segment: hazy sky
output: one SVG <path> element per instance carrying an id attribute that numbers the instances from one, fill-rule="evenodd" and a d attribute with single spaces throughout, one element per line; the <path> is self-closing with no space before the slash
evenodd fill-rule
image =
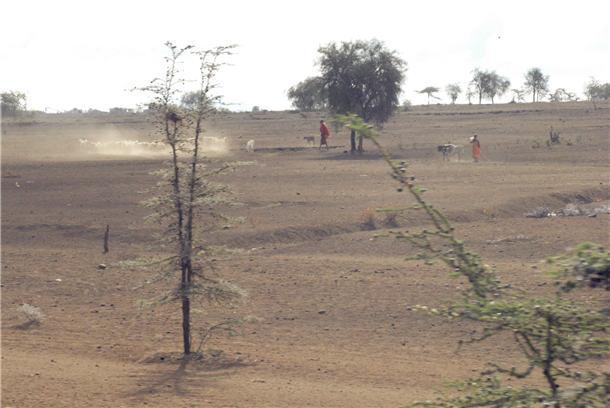
<path id="1" fill-rule="evenodd" d="M 147 100 L 147 96 L 127 91 L 163 73 L 164 41 L 208 47 L 236 43 L 239 47 L 220 77 L 222 93 L 234 109 L 249 109 L 254 105 L 269 109 L 286 109 L 291 106 L 285 94 L 288 88 L 306 77 L 317 73 L 317 47 L 335 41 L 378 38 L 408 62 L 408 68 L 401 98 L 424 104 L 427 98 L 415 92 L 427 86 L 445 87 L 449 82 L 458 82 L 465 89 L 473 68 L 492 69 L 509 78 L 514 87 L 521 86 L 525 70 L 537 66 L 550 76 L 550 88 L 563 87 L 580 94 L 591 75 L 605 82 L 610 81 L 609 22 L 610 3 L 606 1 L 496 1 L 490 0 L 428 1 L 316 1 L 229 0 L 225 1 L 77 1 L 59 0 L 47 1 L 9 0 L 0 2 L 0 90 L 18 90 L 27 93 L 29 108 L 57 110 L 97 108 L 104 109 L 114 106 L 132 107 Z M 438 95 L 448 101 L 444 91 Z"/>

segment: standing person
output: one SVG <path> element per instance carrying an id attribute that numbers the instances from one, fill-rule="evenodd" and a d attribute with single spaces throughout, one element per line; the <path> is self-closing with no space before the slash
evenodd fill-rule
<path id="1" fill-rule="evenodd" d="M 481 154 L 481 147 L 480 142 L 477 135 L 475 134 L 471 139 L 470 143 L 472 144 L 472 154 L 474 161 L 474 162 L 478 162 L 480 158 Z"/>
<path id="2" fill-rule="evenodd" d="M 330 132 L 324 120 L 320 120 L 320 144 L 319 149 L 321 150 L 322 146 L 325 145 L 327 150 L 329 150 L 328 142 L 327 140 L 330 136 Z"/>

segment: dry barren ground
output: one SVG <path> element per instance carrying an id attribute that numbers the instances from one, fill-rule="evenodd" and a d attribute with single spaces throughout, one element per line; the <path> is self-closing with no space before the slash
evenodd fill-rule
<path id="1" fill-rule="evenodd" d="M 2 407 L 106 407 L 115 406 L 196 407 L 393 407 L 438 394 L 447 380 L 474 375 L 490 360 L 514 364 L 518 354 L 509 342 L 498 340 L 455 352 L 458 340 L 466 338 L 473 328 L 464 323 L 448 323 L 408 310 L 412 304 L 439 305 L 449 301 L 463 283 L 449 278 L 444 268 L 405 260 L 414 251 L 391 239 L 371 239 L 384 228 L 381 216 L 374 232 L 360 226 L 366 208 L 408 206 L 408 196 L 398 193 L 377 153 L 370 151 L 356 157 L 345 154 L 346 133 L 333 134 L 328 153 L 304 146 L 303 136 L 314 134 L 319 115 L 287 112 L 225 115 L 210 122 L 209 135 L 227 138 L 228 150 L 217 159 L 253 162 L 225 177 L 243 206 L 231 211 L 247 219 L 240 227 L 212 234 L 210 241 L 240 249 L 236 255 L 216 262 L 217 273 L 248 291 L 246 302 L 229 311 L 206 307 L 193 318 L 197 326 L 209 325 L 226 315 L 259 317 L 259 322 L 246 324 L 237 337 L 216 337 L 208 343 L 204 360 L 180 364 L 169 353 L 181 350 L 178 305 L 139 309 L 137 301 L 154 297 L 154 289 L 135 290 L 148 276 L 146 272 L 115 267 L 116 262 L 162 252 L 153 237 L 155 226 L 143 223 L 146 212 L 139 204 L 156 180 L 149 172 L 160 167 L 160 158 L 147 151 L 96 151 L 78 140 L 100 141 L 151 140 L 150 127 L 141 116 L 46 116 L 2 124 Z M 548 290 L 540 260 L 585 240 L 609 244 L 608 215 L 581 217 L 526 218 L 524 214 L 542 205 L 558 210 L 573 202 L 595 208 L 608 204 L 610 104 L 595 110 L 587 103 L 446 107 L 430 106 L 399 114 L 383 129 L 383 141 L 395 157 L 406 159 L 432 202 L 445 211 L 468 246 L 479 252 L 506 281 L 532 292 Z M 443 164 L 434 146 L 449 141 L 466 145 L 471 134 L 480 134 L 484 159 L 476 165 L 467 159 Z M 18 308 L 23 302 L 40 308 L 45 317 L 40 325 L 26 327 Z M 548 148 L 544 145 L 550 124 L 560 131 L 564 144 Z M 111 224 L 110 254 L 102 255 L 102 236 L 106 224 Z M 399 221 L 404 229 L 425 225 L 417 214 Z M 257 151 L 248 155 L 243 148 L 247 140 L 256 139 Z"/>

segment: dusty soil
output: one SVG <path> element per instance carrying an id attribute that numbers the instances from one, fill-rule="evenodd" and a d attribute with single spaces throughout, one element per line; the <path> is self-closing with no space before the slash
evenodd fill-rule
<path id="1" fill-rule="evenodd" d="M 154 238 L 157 226 L 143 223 L 148 211 L 139 205 L 157 179 L 149 173 L 161 166 L 160 158 L 148 152 L 95 151 L 78 140 L 84 138 L 95 141 L 152 140 L 151 127 L 142 116 L 110 117 L 51 115 L 2 124 L 2 407 L 130 406 L 183 407 L 356 407 L 397 406 L 436 395 L 448 380 L 475 375 L 490 360 L 518 365 L 518 354 L 510 342 L 499 339 L 455 352 L 458 340 L 467 338 L 474 327 L 462 322 L 450 323 L 408 310 L 414 304 L 441 305 L 451 300 L 463 283 L 449 278 L 445 268 L 404 260 L 414 249 L 389 238 L 372 238 L 384 230 L 382 215 L 377 215 L 377 231 L 368 231 L 361 224 L 368 209 L 411 205 L 408 195 L 398 192 L 378 154 L 371 150 L 360 156 L 346 155 L 347 133 L 333 134 L 329 152 L 307 147 L 302 137 L 315 134 L 319 115 L 288 112 L 224 115 L 209 123 L 209 135 L 227 138 L 228 150 L 216 159 L 254 162 L 224 177 L 243 205 L 230 211 L 247 219 L 236 228 L 211 234 L 209 241 L 241 250 L 233 256 L 216 260 L 216 273 L 247 291 L 245 302 L 229 310 L 202 305 L 194 317 L 194 326 L 204 327 L 228 316 L 255 316 L 259 319 L 242 327 L 238 336 L 216 336 L 206 346 L 203 360 L 180 362 L 175 355 L 181 347 L 178 305 L 140 308 L 138 302 L 158 295 L 159 286 L 137 289 L 151 273 L 117 267 L 116 262 L 166 252 Z M 469 247 L 478 252 L 507 282 L 531 292 L 544 292 L 550 285 L 540 260 L 585 240 L 609 245 L 609 216 L 526 218 L 524 214 L 542 205 L 558 210 L 573 202 L 594 206 L 608 205 L 608 175 L 610 106 L 576 103 L 419 107 L 396 116 L 383 130 L 382 141 L 396 158 L 405 158 L 432 203 L 443 209 Z M 476 164 L 467 157 L 444 164 L 434 147 L 448 141 L 465 145 L 474 132 L 481 137 L 483 160 Z M 27 326 L 17 307 L 25 303 L 39 307 L 44 317 L 40 324 Z M 425 220 L 417 213 L 399 221 L 403 229 L 425 227 Z M 550 124 L 561 132 L 562 145 L 545 147 Z M 102 238 L 106 224 L 110 225 L 110 253 L 102 255 Z M 257 152 L 247 154 L 243 149 L 248 139 L 256 139 Z"/>

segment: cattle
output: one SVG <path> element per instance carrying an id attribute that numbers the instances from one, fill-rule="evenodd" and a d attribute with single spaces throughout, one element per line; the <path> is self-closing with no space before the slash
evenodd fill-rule
<path id="1" fill-rule="evenodd" d="M 463 146 L 447 143 L 448 144 L 437 145 L 437 149 L 442 155 L 444 161 L 450 161 L 451 156 L 456 156 L 458 161 L 460 160 L 463 152 Z"/>

